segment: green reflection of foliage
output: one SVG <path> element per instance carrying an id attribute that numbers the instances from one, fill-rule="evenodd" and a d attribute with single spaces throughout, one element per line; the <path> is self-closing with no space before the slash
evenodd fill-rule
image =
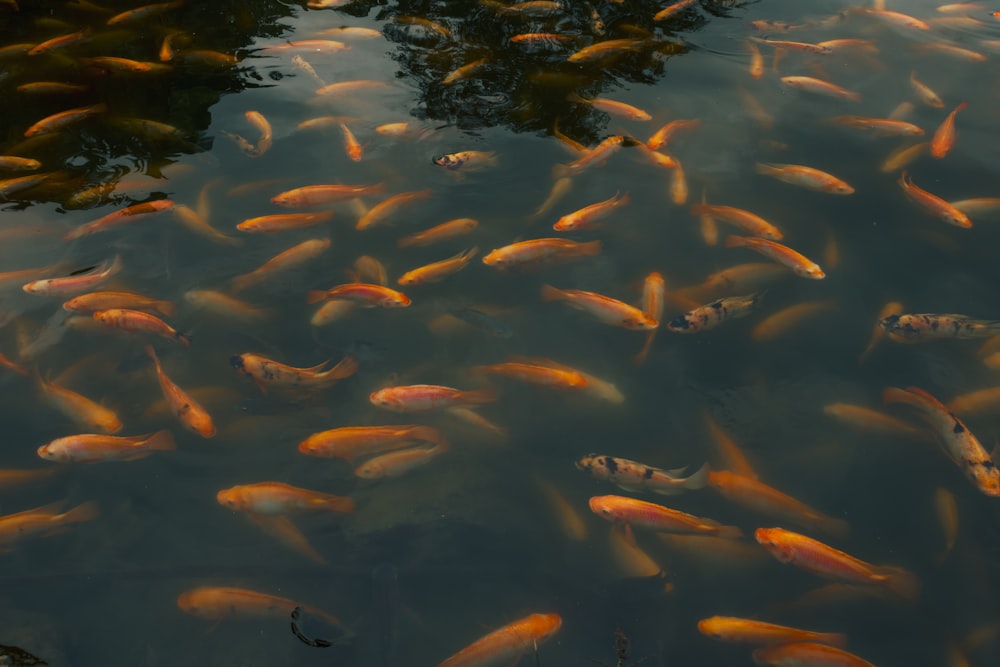
<path id="1" fill-rule="evenodd" d="M 8 103 L 0 106 L 0 122 L 7 130 L 0 153 L 39 159 L 51 176 L 40 185 L 7 196 L 25 205 L 35 201 L 65 201 L 75 192 L 100 184 L 114 183 L 125 174 L 138 172 L 156 176 L 179 155 L 209 149 L 212 141 L 204 134 L 211 121 L 209 109 L 225 94 L 237 92 L 264 81 L 238 62 L 257 37 L 279 37 L 289 28 L 280 21 L 295 9 L 275 0 L 187 2 L 164 13 L 131 23 L 106 26 L 109 17 L 140 5 L 132 3 L 77 0 L 66 2 L 18 0 L 17 10 L 7 4 L 0 11 L 0 26 L 6 39 L 0 46 L 0 83 L 8 96 Z M 108 112 L 53 133 L 25 139 L 24 131 L 40 119 L 64 110 L 88 106 L 101 102 L 107 103 Z M 87 37 L 68 47 L 32 56 L 11 45 L 33 45 L 83 29 Z M 102 55 L 153 63 L 158 71 L 136 73 L 115 71 L 87 59 Z M 19 91 L 18 86 L 42 80 L 83 86 L 80 92 L 38 94 Z M 160 62 L 160 46 L 169 34 L 177 54 L 170 62 Z M 208 60 L 199 54 L 205 50 L 235 58 L 234 62 Z M 143 119 L 165 125 L 144 124 Z M 18 175 L 3 174 L 0 179 Z"/>

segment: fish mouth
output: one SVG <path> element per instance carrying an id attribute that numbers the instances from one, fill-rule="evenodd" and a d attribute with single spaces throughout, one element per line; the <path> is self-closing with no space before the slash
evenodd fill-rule
<path id="1" fill-rule="evenodd" d="M 242 355 L 232 355 L 229 360 L 231 366 L 241 372 L 246 372 L 244 361 Z"/>

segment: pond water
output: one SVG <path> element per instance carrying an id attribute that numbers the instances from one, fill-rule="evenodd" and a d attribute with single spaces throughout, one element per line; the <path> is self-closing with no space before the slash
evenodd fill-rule
<path id="1" fill-rule="evenodd" d="M 326 7 L 270 2 L 175 2 L 138 8 L 127 3 L 0 2 L 3 154 L 39 163 L 3 162 L 0 327 L 3 448 L 0 510 L 6 515 L 59 502 L 28 530 L 0 519 L 3 644 L 20 647 L 55 665 L 435 665 L 487 633 L 534 613 L 560 614 L 561 628 L 534 651 L 527 639 L 520 664 L 752 665 L 753 645 L 719 642 L 698 632 L 698 620 L 719 614 L 847 635 L 849 650 L 876 665 L 996 665 L 1000 656 L 998 507 L 944 452 L 959 430 L 940 437 L 912 406 L 882 403 L 885 388 L 919 387 L 948 404 L 989 452 L 1000 429 L 999 331 L 1000 157 L 1000 20 L 985 3 L 853 5 L 840 1 L 687 2 L 674 14 L 653 18 L 667 6 L 643 2 L 354 2 Z M 919 596 L 906 600 L 879 583 L 848 587 L 771 557 L 753 531 L 780 525 L 872 563 L 872 580 L 903 568 L 921 581 Z M 66 436 L 96 433 L 77 395 L 115 411 L 123 437 L 169 431 L 176 446 L 112 461 L 91 441 L 83 462 L 44 460 L 38 448 Z M 587 505 L 605 494 L 638 498 L 740 529 L 743 538 L 675 536 L 628 523 L 634 542 Z M 301 453 L 302 440 L 332 428 L 425 425 L 377 464 Z M 850 526 L 792 517 L 772 504 L 757 512 L 696 481 L 704 464 L 757 479 Z M 308 511 L 226 505 L 218 492 L 266 481 L 353 499 L 353 511 Z M 623 489 L 575 465 L 591 452 L 696 477 L 673 496 Z M 756 234 L 727 221 L 750 212 L 778 227 L 782 242 L 822 266 L 823 280 L 808 280 L 726 237 Z M 369 397 L 382 388 L 425 384 L 475 391 L 472 409 L 395 413 Z M 153 344 L 166 376 L 212 415 L 212 438 L 186 428 L 165 403 L 146 345 Z M 880 317 L 962 313 L 975 330 L 969 335 L 886 335 Z M 559 259 L 505 269 L 490 252 L 544 237 L 577 242 Z M 94 291 L 128 291 L 170 304 L 117 301 L 71 313 L 64 301 Z M 259 357 L 300 368 L 348 360 L 328 382 L 254 366 Z M 654 273 L 666 283 L 660 326 L 644 351 L 651 312 L 639 313 Z M 711 307 L 704 331 L 678 317 L 718 298 L 756 296 L 745 312 Z M 617 205 L 569 230 L 552 229 L 563 216 L 618 195 Z M 850 195 L 825 191 L 787 165 L 809 166 L 850 184 Z M 382 271 L 407 307 L 347 305 L 376 294 Z M 398 282 L 405 273 L 474 249 L 474 257 Z M 298 631 L 334 645 L 310 647 L 290 630 L 293 605 L 305 605 Z M 231 587 L 282 597 L 294 603 L 226 599 Z M 424 245 L 401 240 L 445 222 L 465 218 Z M 321 184 L 326 200 L 306 206 L 287 191 Z M 946 223 L 943 203 L 968 200 L 965 219 Z M 608 296 L 596 316 L 587 295 L 556 293 L 544 285 Z M 661 147 L 651 138 L 667 122 L 696 121 L 669 134 Z M 207 587 L 220 607 L 191 602 L 191 591 Z M 722 432 L 736 442 L 749 466 L 719 446 Z M 630 639 L 629 660 L 616 657 L 616 630 Z M 147 216 L 111 213 L 148 201 Z M 281 252 L 285 266 L 252 273 Z M 939 128 L 953 112 L 954 140 Z"/>

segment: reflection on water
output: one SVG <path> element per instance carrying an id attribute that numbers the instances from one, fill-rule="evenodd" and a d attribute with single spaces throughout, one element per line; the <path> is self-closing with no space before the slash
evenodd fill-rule
<path id="1" fill-rule="evenodd" d="M 178 3 L 115 6 L 84 2 L 0 4 L 3 118 L 0 340 L 5 454 L 0 466 L 1 643 L 63 665 L 298 665 L 477 664 L 469 652 L 542 664 L 786 664 L 868 664 L 746 619 L 810 630 L 877 665 L 997 663 L 997 469 L 989 452 L 997 427 L 997 264 L 996 59 L 1000 22 L 980 3 L 879 8 L 842 3 L 635 2 L 382 4 Z"/>

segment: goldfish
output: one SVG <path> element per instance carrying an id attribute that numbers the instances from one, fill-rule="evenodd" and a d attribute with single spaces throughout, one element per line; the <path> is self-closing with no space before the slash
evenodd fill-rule
<path id="1" fill-rule="evenodd" d="M 776 667 L 822 666 L 829 667 L 875 667 L 872 663 L 842 649 L 824 644 L 811 642 L 801 642 L 766 647 L 755 650 L 753 654 L 754 662 L 758 665 L 770 665 Z"/>
<path id="2" fill-rule="evenodd" d="M 816 540 L 781 528 L 760 528 L 755 531 L 755 539 L 781 563 L 790 564 L 825 578 L 847 583 L 882 586 L 906 601 L 914 601 L 919 596 L 920 581 L 912 574 L 899 568 L 874 566 Z"/>
<path id="3" fill-rule="evenodd" d="M 283 207 L 292 208 L 315 207 L 337 202 L 346 201 L 383 192 L 385 187 L 382 182 L 370 185 L 315 185 L 302 187 L 280 193 L 271 198 L 271 202 Z"/>
<path id="4" fill-rule="evenodd" d="M 533 385 L 553 388 L 574 390 L 581 389 L 587 385 L 587 379 L 578 372 L 525 363 L 513 362 L 471 367 L 470 372 L 476 374 L 493 374 L 511 378 Z"/>
<path id="5" fill-rule="evenodd" d="M 381 223 L 401 208 L 416 201 L 429 198 L 433 192 L 429 189 L 419 191 L 399 193 L 384 200 L 367 211 L 358 221 L 355 228 L 360 231 L 367 229 Z"/>
<path id="6" fill-rule="evenodd" d="M 648 491 L 664 495 L 676 495 L 691 490 L 697 490 L 704 487 L 710 470 L 705 466 L 687 477 L 679 477 L 687 469 L 664 470 L 626 459 L 604 455 L 590 454 L 575 462 L 577 469 L 590 472 L 594 478 L 606 480 L 627 491 L 633 492 Z"/>
<path id="7" fill-rule="evenodd" d="M 642 48 L 645 40 L 626 38 L 600 41 L 580 49 L 567 57 L 567 61 L 572 63 L 589 62 L 608 57 L 636 51 Z"/>
<path id="8" fill-rule="evenodd" d="M 93 501 L 87 501 L 65 512 L 59 513 L 63 503 L 58 502 L 32 509 L 0 517 L 0 551 L 8 551 L 20 542 L 35 538 L 52 536 L 58 534 L 71 524 L 92 521 L 99 516 L 99 505 Z"/>
<path id="9" fill-rule="evenodd" d="M 412 446 L 417 443 L 446 444 L 446 440 L 442 432 L 432 427 L 413 424 L 400 425 L 342 427 L 312 434 L 300 442 L 298 446 L 299 452 L 307 455 L 328 458 L 339 458 L 352 463 L 356 458 L 363 457 Z"/>
<path id="10" fill-rule="evenodd" d="M 80 394 L 54 383 L 44 381 L 41 377 L 36 375 L 36 380 L 39 388 L 47 402 L 70 420 L 86 428 L 95 430 L 105 434 L 113 434 L 119 432 L 124 426 L 114 411 Z"/>
<path id="11" fill-rule="evenodd" d="M 63 297 L 80 295 L 98 286 L 119 272 L 123 267 L 120 256 L 116 255 L 112 260 L 106 261 L 99 266 L 84 270 L 65 277 L 34 280 L 23 285 L 22 290 L 27 293 L 42 296 L 56 296 Z"/>
<path id="12" fill-rule="evenodd" d="M 611 383 L 579 370 L 546 358 L 532 357 L 520 355 L 511 355 L 510 362 L 542 366 L 570 373 L 580 373 L 588 383 L 580 389 L 581 393 L 600 400 L 616 404 L 624 403 L 625 397 L 617 387 Z"/>
<path id="13" fill-rule="evenodd" d="M 546 261 L 599 255 L 602 246 L 600 241 L 594 241 L 582 243 L 560 238 L 542 238 L 518 242 L 510 245 L 495 249 L 483 257 L 482 263 L 502 269 L 532 266 Z"/>
<path id="14" fill-rule="evenodd" d="M 991 387 L 958 395 L 947 404 L 948 409 L 957 414 L 965 415 L 976 414 L 989 414 L 1000 408 L 1000 387 Z"/>
<path id="15" fill-rule="evenodd" d="M 199 587 L 183 592 L 177 599 L 177 606 L 186 613 L 217 622 L 222 620 L 234 618 L 279 618 L 286 621 L 295 608 L 301 607 L 309 613 L 325 619 L 329 624 L 340 625 L 339 619 L 324 610 L 297 602 L 289 599 L 240 588 L 218 587 Z"/>
<path id="16" fill-rule="evenodd" d="M 633 330 L 646 330 L 655 329 L 659 323 L 637 308 L 626 303 L 601 294 L 579 290 L 563 290 L 544 284 L 541 289 L 541 297 L 543 301 L 564 301 L 573 308 L 586 312 L 600 321 L 607 324 Z"/>
<path id="17" fill-rule="evenodd" d="M 757 173 L 774 177 L 779 180 L 797 186 L 831 194 L 844 195 L 849 195 L 855 192 L 854 188 L 845 182 L 830 174 L 808 166 L 788 164 L 775 164 L 756 163 L 755 168 Z"/>
<path id="18" fill-rule="evenodd" d="M 442 85 L 446 86 L 450 86 L 462 80 L 468 79 L 476 72 L 482 68 L 487 62 L 487 58 L 480 58 L 459 67 L 449 73 L 442 81 Z"/>
<path id="19" fill-rule="evenodd" d="M 279 253 L 251 272 L 233 278 L 230 283 L 234 291 L 238 292 L 261 283 L 276 274 L 283 273 L 300 266 L 318 257 L 330 248 L 331 244 L 330 239 L 324 238 L 322 239 L 311 239 L 298 244 Z"/>
<path id="20" fill-rule="evenodd" d="M 46 53 L 85 41 L 91 37 L 91 29 L 84 29 L 75 32 L 55 37 L 32 46 L 26 51 L 27 55 L 32 56 Z"/>
<path id="21" fill-rule="evenodd" d="M 478 247 L 474 247 L 461 252 L 450 258 L 429 264 L 407 272 L 397 280 L 398 284 L 403 286 L 425 284 L 437 282 L 465 268 L 478 252 Z"/>
<path id="22" fill-rule="evenodd" d="M 172 414 L 189 430 L 205 438 L 210 438 L 215 435 L 216 429 L 209 413 L 196 401 L 165 374 L 159 359 L 152 346 L 147 344 L 144 349 L 147 354 L 153 362 L 160 388 Z"/>
<path id="23" fill-rule="evenodd" d="M 724 322 L 749 315 L 757 305 L 763 293 L 755 293 L 748 295 L 722 298 L 697 308 L 685 314 L 671 320 L 665 325 L 668 330 L 677 333 L 696 333 L 712 329 Z"/>
<path id="24" fill-rule="evenodd" d="M 606 138 L 593 148 L 588 150 L 577 159 L 570 163 L 557 165 L 553 168 L 553 177 L 557 179 L 577 175 L 592 165 L 602 163 L 626 144 L 626 138 L 620 135 L 613 135 Z"/>
<path id="25" fill-rule="evenodd" d="M 958 112 L 963 110 L 968 107 L 968 102 L 962 102 L 951 111 L 935 132 L 931 141 L 930 152 L 931 156 L 939 159 L 944 157 L 950 152 L 954 145 L 957 137 L 957 133 L 955 127 L 955 118 Z"/>
<path id="26" fill-rule="evenodd" d="M 785 335 L 794 328 L 801 325 L 804 321 L 835 309 L 837 305 L 836 300 L 817 300 L 794 304 L 771 314 L 756 325 L 751 331 L 751 339 L 758 342 L 773 340 Z"/>
<path id="27" fill-rule="evenodd" d="M 901 315 L 904 309 L 903 304 L 896 302 L 890 302 L 882 307 L 877 316 L 876 323 L 873 329 L 872 334 L 866 347 L 859 356 L 858 363 L 863 363 L 885 336 L 885 330 L 878 322 L 892 315 Z"/>
<path id="28" fill-rule="evenodd" d="M 608 546 L 612 557 L 621 576 L 625 578 L 654 579 L 663 579 L 667 576 L 662 566 L 645 550 L 640 547 L 634 540 L 630 540 L 626 530 L 617 525 L 612 525 L 609 534 Z M 664 588 L 664 592 L 669 592 L 672 585 L 668 583 Z"/>
<path id="29" fill-rule="evenodd" d="M 716 616 L 699 620 L 697 629 L 704 635 L 721 641 L 747 643 L 758 645 L 781 645 L 808 641 L 843 647 L 847 644 L 847 636 L 841 633 L 828 633 L 808 631 L 757 620 L 735 617 Z"/>
<path id="30" fill-rule="evenodd" d="M 297 368 L 254 354 L 247 353 L 239 355 L 235 355 L 230 358 L 230 363 L 235 369 L 249 377 L 265 395 L 269 389 L 312 391 L 318 391 L 330 388 L 341 380 L 353 375 L 358 371 L 359 365 L 357 358 L 352 355 L 345 355 L 334 367 L 324 370 L 331 360 L 325 361 L 311 368 Z"/>
<path id="31" fill-rule="evenodd" d="M 107 104 L 102 102 L 94 105 L 68 110 L 51 115 L 36 122 L 24 132 L 24 137 L 31 137 L 43 134 L 56 132 L 70 125 L 107 112 L 108 108 Z"/>
<path id="32" fill-rule="evenodd" d="M 344 137 L 345 152 L 352 161 L 356 162 L 360 162 L 363 156 L 363 150 L 362 146 L 348 126 L 342 122 L 339 125 Z"/>
<path id="33" fill-rule="evenodd" d="M 82 434 L 58 438 L 38 448 L 37 453 L 40 458 L 52 461 L 65 462 L 90 463 L 113 461 L 132 461 L 145 458 L 157 451 L 171 451 L 175 449 L 175 443 L 170 430 L 162 430 L 150 434 L 126 437 L 92 434 Z"/>
<path id="34" fill-rule="evenodd" d="M 235 226 L 237 230 L 248 233 L 269 233 L 294 229 L 306 228 L 329 221 L 334 215 L 334 211 L 323 211 L 314 213 L 299 213 L 268 215 L 246 219 Z"/>
<path id="35" fill-rule="evenodd" d="M 931 27 L 924 21 L 903 13 L 881 9 L 854 7 L 851 11 L 858 13 L 862 13 L 879 19 L 891 25 L 927 31 Z"/>
<path id="36" fill-rule="evenodd" d="M 707 478 L 707 485 L 729 500 L 757 512 L 779 519 L 785 519 L 808 528 L 817 528 L 829 534 L 842 538 L 846 537 L 849 529 L 846 521 L 827 516 L 796 499 L 758 480 L 727 471 L 709 471 Z"/>
<path id="37" fill-rule="evenodd" d="M 113 16 L 107 20 L 106 25 L 113 25 L 132 22 L 145 19 L 153 16 L 161 14 L 180 7 L 184 4 L 184 0 L 175 0 L 171 2 L 155 3 L 131 9 Z"/>
<path id="38" fill-rule="evenodd" d="M 0 155 L 0 169 L 15 171 L 33 171 L 39 169 L 43 164 L 36 159 L 5 155 Z"/>
<path id="39" fill-rule="evenodd" d="M 974 435 L 957 416 L 935 397 L 928 392 L 918 387 L 908 387 L 904 389 L 890 387 L 883 390 L 883 400 L 887 405 L 893 403 L 903 403 L 916 408 L 935 431 L 944 450 L 973 484 L 984 494 L 990 496 L 1000 496 L 1000 468 Z"/>
<path id="40" fill-rule="evenodd" d="M 55 81 L 36 81 L 22 84 L 15 88 L 19 92 L 33 94 L 77 94 L 84 93 L 89 91 L 89 87 L 81 84 L 74 84 Z"/>
<path id="41" fill-rule="evenodd" d="M 185 205 L 178 204 L 173 207 L 173 213 L 176 220 L 189 230 L 213 242 L 231 246 L 239 246 L 243 240 L 223 234 L 209 224 L 205 215 Z"/>
<path id="42" fill-rule="evenodd" d="M 751 62 L 748 71 L 752 79 L 761 79 L 765 69 L 762 53 L 752 41 L 749 41 L 745 43 L 751 55 Z"/>
<path id="43" fill-rule="evenodd" d="M 47 173 L 35 174 L 8 179 L 0 180 L 0 199 L 8 199 L 13 195 L 24 190 L 28 190 L 46 181 L 53 174 Z"/>
<path id="44" fill-rule="evenodd" d="M 36 469 L 0 469 L 0 490 L 7 491 L 12 491 L 21 489 L 25 487 L 30 487 L 35 488 L 39 482 L 43 482 L 61 474 L 65 469 L 55 466 Z"/>
<path id="45" fill-rule="evenodd" d="M 286 41 L 286 43 L 270 45 L 260 49 L 259 53 L 264 54 L 269 54 L 297 50 L 301 50 L 310 51 L 314 53 L 336 53 L 342 51 L 352 49 L 349 45 L 335 40 L 315 39 Z"/>
<path id="46" fill-rule="evenodd" d="M 866 432 L 897 437 L 913 437 L 921 439 L 925 436 L 924 431 L 903 420 L 886 413 L 863 406 L 844 403 L 831 403 L 824 406 L 823 410 L 825 414 L 845 424 Z"/>
<path id="47" fill-rule="evenodd" d="M 633 526 L 656 532 L 704 534 L 728 538 L 740 538 L 743 533 L 738 527 L 721 525 L 714 520 L 700 517 L 652 503 L 622 496 L 609 495 L 592 497 L 589 502 L 592 513 L 614 523 L 625 524 L 629 531 Z"/>
<path id="48" fill-rule="evenodd" d="M 557 614 L 540 614 L 536 613 L 520 619 L 484 636 L 442 662 L 436 667 L 486 667 L 492 665 L 511 664 L 519 660 L 522 655 L 532 650 L 537 650 L 538 645 L 553 636 L 562 626 L 562 618 Z"/>
<path id="49" fill-rule="evenodd" d="M 681 161 L 677 160 L 671 175 L 670 192 L 671 201 L 678 206 L 683 206 L 687 201 L 689 190 L 684 170 Z"/>
<path id="50" fill-rule="evenodd" d="M 409 472 L 415 468 L 426 464 L 449 449 L 447 443 L 438 443 L 428 447 L 420 446 L 397 450 L 377 455 L 356 467 L 353 472 L 354 476 L 363 479 L 379 479 L 394 478 Z"/>
<path id="51" fill-rule="evenodd" d="M 713 418 L 709 412 L 705 410 L 704 419 L 716 447 L 718 456 L 724 462 L 724 470 L 730 470 L 744 478 L 756 480 L 757 474 L 738 444 L 732 438 Z"/>
<path id="52" fill-rule="evenodd" d="M 777 227 L 752 212 L 729 206 L 701 204 L 695 204 L 690 207 L 691 215 L 708 215 L 714 220 L 720 220 L 734 225 L 751 234 L 774 241 L 779 241 L 783 239 L 783 234 Z"/>
<path id="53" fill-rule="evenodd" d="M 220 505 L 236 511 L 251 512 L 261 515 L 282 515 L 318 511 L 331 511 L 341 513 L 350 513 L 354 511 L 354 501 L 350 498 L 305 489 L 278 482 L 270 481 L 236 486 L 217 492 L 217 500 Z"/>
<path id="54" fill-rule="evenodd" d="M 916 78 L 916 71 L 912 71 L 909 80 L 911 87 L 921 102 L 928 106 L 935 108 L 944 108 L 944 103 L 939 95 L 928 86 Z"/>
<path id="55" fill-rule="evenodd" d="M 784 40 L 766 39 L 750 36 L 748 40 L 761 44 L 766 44 L 777 49 L 785 49 L 811 55 L 830 55 L 835 51 L 827 45 Z"/>
<path id="56" fill-rule="evenodd" d="M 994 197 L 987 197 L 985 198 L 976 198 L 954 201 L 949 203 L 956 208 L 969 215 L 973 215 L 995 213 L 1000 210 L 1000 198 Z"/>
<path id="57" fill-rule="evenodd" d="M 940 525 L 944 544 L 942 551 L 936 555 L 936 559 L 939 564 L 948 558 L 957 541 L 959 526 L 959 512 L 955 496 L 947 489 L 939 486 L 934 492 L 934 508 L 936 516 Z"/>
<path id="58" fill-rule="evenodd" d="M 642 298 L 642 311 L 659 323 L 662 319 L 664 306 L 665 280 L 659 272 L 651 272 L 644 280 Z M 648 331 L 643 347 L 632 361 L 638 366 L 644 362 L 652 346 L 656 333 L 656 329 Z"/>
<path id="59" fill-rule="evenodd" d="M 496 157 L 496 153 L 492 151 L 477 151 L 471 150 L 435 156 L 432 160 L 433 164 L 443 167 L 449 170 L 454 171 L 461 169 L 464 171 L 473 171 L 496 165 L 498 161 Z"/>
<path id="60" fill-rule="evenodd" d="M 585 99 L 574 93 L 567 97 L 569 101 L 588 105 L 595 109 L 602 111 L 613 117 L 619 117 L 635 121 L 648 121 L 652 118 L 649 113 L 637 107 L 620 101 L 604 98 L 597 98 Z"/>
<path id="61" fill-rule="evenodd" d="M 195 290 L 186 291 L 183 297 L 185 301 L 199 308 L 210 312 L 210 314 L 242 322 L 260 322 L 272 316 L 272 311 L 243 301 L 216 290 Z"/>
<path id="62" fill-rule="evenodd" d="M 879 324 L 885 331 L 893 336 L 907 340 L 932 339 L 972 339 L 989 337 L 1000 333 L 1000 321 L 974 319 L 961 314 L 926 314 L 894 314 L 879 320 Z"/>
<path id="63" fill-rule="evenodd" d="M 833 123 L 857 129 L 873 131 L 880 136 L 923 136 L 924 130 L 920 127 L 905 121 L 888 118 L 875 118 L 847 115 L 831 118 Z"/>
<path id="64" fill-rule="evenodd" d="M 174 206 L 174 201 L 167 199 L 162 199 L 133 205 L 108 214 L 98 219 L 75 228 L 64 235 L 63 239 L 68 241 L 89 235 L 104 232 L 122 225 L 144 219 L 156 214 L 172 210 Z"/>
<path id="65" fill-rule="evenodd" d="M 190 345 L 190 337 L 177 331 L 158 317 L 141 311 L 117 308 L 97 311 L 92 314 L 92 319 L 106 326 L 128 332 L 144 333 L 159 336 L 169 340 L 177 341 L 186 347 Z"/>
<path id="66" fill-rule="evenodd" d="M 677 159 L 664 153 L 649 149 L 645 144 L 639 143 L 635 147 L 639 150 L 640 154 L 644 156 L 648 161 L 656 166 L 666 169 L 677 169 L 679 162 Z"/>
<path id="67" fill-rule="evenodd" d="M 333 287 L 328 290 L 311 290 L 307 292 L 306 302 L 310 304 L 326 300 L 348 300 L 364 307 L 400 308 L 409 306 L 412 302 L 408 296 L 402 293 L 380 285 L 365 283 L 348 283 Z"/>
<path id="68" fill-rule="evenodd" d="M 582 542 L 586 540 L 588 535 L 588 530 L 583 518 L 573 505 L 556 486 L 546 481 L 537 475 L 532 475 L 536 486 L 545 498 L 565 537 L 576 542 Z"/>
<path id="69" fill-rule="evenodd" d="M 857 102 L 861 101 L 861 94 L 847 89 L 827 81 L 813 77 L 803 76 L 785 76 L 781 78 L 781 82 L 787 86 L 810 93 Z"/>
<path id="70" fill-rule="evenodd" d="M 89 314 L 99 310 L 105 310 L 115 308 L 124 308 L 136 310 L 151 310 L 168 317 L 173 315 L 176 307 L 171 301 L 159 300 L 139 294 L 130 292 L 109 292 L 89 292 L 72 298 L 63 303 L 63 309 L 68 311 Z"/>
<path id="71" fill-rule="evenodd" d="M 745 247 L 763 255 L 786 267 L 800 277 L 817 280 L 825 279 L 825 274 L 819 265 L 791 248 L 775 242 L 759 238 L 744 237 L 729 235 L 725 241 L 725 247 Z"/>
<path id="72" fill-rule="evenodd" d="M 884 160 L 880 166 L 881 173 L 890 173 L 904 168 L 913 162 L 929 150 L 930 142 L 923 142 L 914 145 L 904 146 L 899 149 L 895 150 Z"/>
<path id="73" fill-rule="evenodd" d="M 592 228 L 596 226 L 596 222 L 604 218 L 617 208 L 627 205 L 630 201 L 628 193 L 620 196 L 618 192 L 613 196 L 606 200 L 592 204 L 571 213 L 563 216 L 552 226 L 555 231 L 573 231 Z"/>
<path id="74" fill-rule="evenodd" d="M 355 93 L 362 90 L 383 88 L 389 86 L 388 82 L 376 80 L 349 80 L 338 82 L 324 86 L 316 91 L 316 95 L 324 97 L 332 97 L 350 93 Z"/>
<path id="75" fill-rule="evenodd" d="M 472 218 L 458 218 L 440 224 L 425 230 L 401 238 L 397 242 L 397 247 L 421 247 L 460 237 L 470 233 L 478 227 L 478 221 Z"/>
<path id="76" fill-rule="evenodd" d="M 391 411 L 403 413 L 420 412 L 457 406 L 485 404 L 495 402 L 496 396 L 493 392 L 484 390 L 466 391 L 438 385 L 405 385 L 387 387 L 374 392 L 369 397 L 369 401 L 374 405 Z"/>

